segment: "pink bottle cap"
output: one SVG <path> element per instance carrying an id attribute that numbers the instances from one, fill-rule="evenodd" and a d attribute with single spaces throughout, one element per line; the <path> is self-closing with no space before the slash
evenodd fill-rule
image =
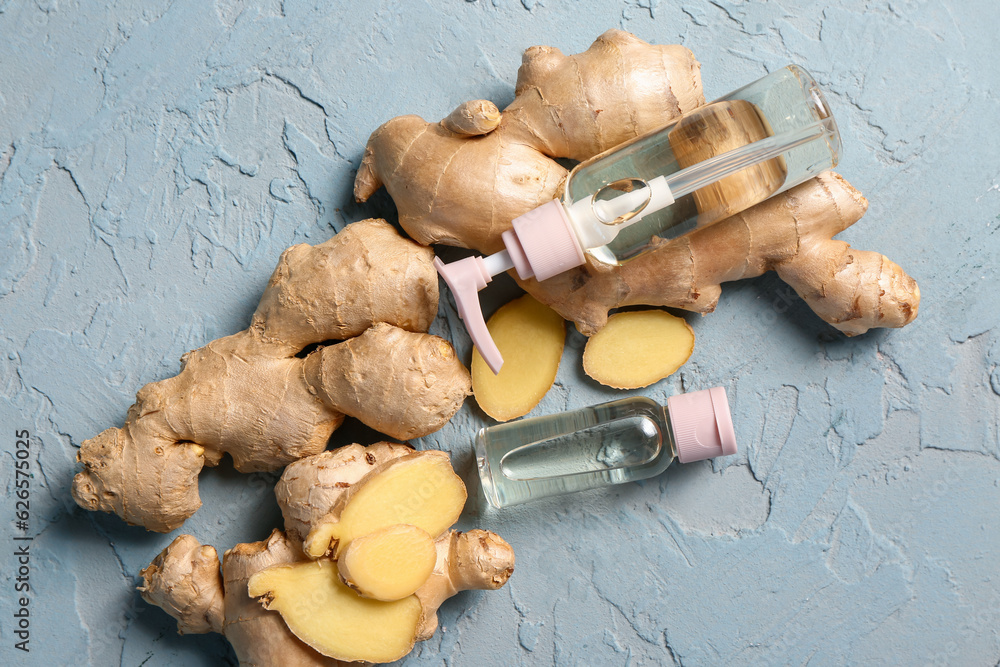
<path id="1" fill-rule="evenodd" d="M 677 449 L 678 459 L 682 464 L 720 456 L 735 454 L 737 450 L 735 431 L 726 393 L 723 387 L 714 388 L 671 396 L 667 400 L 667 406 Z"/>

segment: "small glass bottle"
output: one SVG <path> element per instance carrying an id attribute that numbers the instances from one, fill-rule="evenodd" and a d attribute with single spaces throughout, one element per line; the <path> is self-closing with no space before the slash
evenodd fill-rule
<path id="1" fill-rule="evenodd" d="M 716 388 L 672 396 L 665 407 L 646 397 L 633 397 L 554 415 L 521 420 L 480 429 L 475 442 L 477 463 L 485 495 L 490 505 L 499 508 L 545 497 L 644 479 L 660 474 L 675 460 L 685 463 L 736 453 L 736 440 L 725 390 L 721 386 Z"/>
<path id="2" fill-rule="evenodd" d="M 506 249 L 487 257 L 469 257 L 447 265 L 435 259 L 435 266 L 448 284 L 474 343 L 493 372 L 498 372 L 503 360 L 485 326 L 477 294 L 496 275 L 514 268 L 522 279 L 534 278 L 541 281 L 585 263 L 587 255 L 606 264 L 621 264 L 661 243 L 743 211 L 838 164 L 841 137 L 817 82 L 803 69 L 792 64 L 711 103 L 691 111 L 669 125 L 636 138 L 576 166 L 567 177 L 561 196 L 518 217 L 502 236 Z"/>

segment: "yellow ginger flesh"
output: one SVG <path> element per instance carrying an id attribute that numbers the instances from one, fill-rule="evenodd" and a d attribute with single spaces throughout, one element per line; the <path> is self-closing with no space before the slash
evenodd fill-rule
<path id="1" fill-rule="evenodd" d="M 454 472 L 447 454 L 440 452 L 418 452 L 390 461 L 345 494 L 340 507 L 335 509 L 312 528 L 303 545 L 305 553 L 310 557 L 319 558 L 332 550 L 336 559 L 354 539 L 396 524 L 409 524 L 422 529 L 435 539 L 458 520 L 468 495 L 464 483 Z"/>
<path id="2" fill-rule="evenodd" d="M 437 551 L 434 540 L 426 531 L 411 525 L 395 525 L 353 540 L 343 552 L 338 562 L 341 579 L 350 587 L 366 598 L 385 601 L 399 600 L 413 594 L 426 582 L 433 570 L 437 559 Z"/>
<path id="3" fill-rule="evenodd" d="M 503 305 L 486 324 L 505 361 L 499 374 L 494 374 L 477 350 L 473 354 L 471 367 L 473 395 L 484 412 L 498 421 L 505 421 L 525 415 L 539 403 L 552 385 L 556 377 L 565 342 L 565 323 L 561 316 L 528 294 Z"/>
<path id="4" fill-rule="evenodd" d="M 364 598 L 344 584 L 339 577 L 337 563 L 325 559 L 316 561 L 269 568 L 254 575 L 249 579 L 248 592 L 251 597 L 264 597 L 264 607 L 279 612 L 290 630 L 301 640 L 324 655 L 346 661 L 391 662 L 404 656 L 412 649 L 422 611 L 421 602 L 413 595 L 397 601 L 385 602 Z"/>
<path id="5" fill-rule="evenodd" d="M 608 318 L 607 324 L 587 341 L 583 357 L 583 366 L 587 375 L 604 385 L 620 389 L 633 389 L 648 386 L 672 374 L 685 363 L 693 352 L 695 339 L 694 332 L 685 320 L 659 309 L 616 313 Z"/>

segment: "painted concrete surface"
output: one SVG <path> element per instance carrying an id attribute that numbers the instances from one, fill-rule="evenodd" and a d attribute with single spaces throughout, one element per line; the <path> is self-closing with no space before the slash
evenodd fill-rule
<path id="1" fill-rule="evenodd" d="M 792 61 L 804 65 L 826 86 L 846 143 L 840 171 L 872 201 L 867 216 L 841 237 L 892 257 L 920 281 L 924 302 L 913 326 L 846 339 L 821 322 L 774 275 L 727 286 L 716 314 L 689 318 L 699 337 L 694 357 L 676 376 L 641 392 L 654 398 L 722 383 L 730 392 L 741 450 L 734 458 L 671 469 L 659 479 L 494 512 L 474 499 L 462 522 L 502 533 L 517 550 L 517 572 L 500 593 L 462 593 L 443 607 L 440 632 L 404 661 L 413 665 L 867 664 L 994 665 L 1000 660 L 1000 296 L 1000 149 L 996 49 L 1000 10 L 994 0 L 845 1 L 825 9 L 809 1 L 511 0 L 305 3 L 301 2 L 0 0 L 0 411 L 4 505 L 0 630 L 3 664 L 216 665 L 235 661 L 222 636 L 177 636 L 173 619 L 140 601 L 134 589 L 138 571 L 172 539 L 77 509 L 68 495 L 79 442 L 122 420 L 140 385 L 175 374 L 181 353 L 244 327 L 281 250 L 296 242 L 321 242 L 350 220 L 395 213 L 387 196 L 361 207 L 350 201 L 350 185 L 368 133 L 391 116 L 410 112 L 437 120 L 466 98 L 509 103 L 522 49 L 540 43 L 577 53 L 608 27 L 623 27 L 652 42 L 685 44 L 699 57 L 709 99 Z M 278 519 L 270 475 L 242 476 L 226 465 L 201 475 L 202 509 L 181 529 L 221 549 L 264 537 Z M 31 653 L 13 649 L 16 570 L 13 538 L 15 435 L 22 428 L 31 435 Z M 572 334 L 555 388 L 534 413 L 545 414 L 619 396 L 587 379 L 578 366 L 583 338 Z M 471 470 L 470 437 L 485 420 L 471 400 L 447 428 L 417 444 L 449 449 L 466 474 Z M 434 331 L 453 337 L 467 360 L 469 348 L 446 301 Z M 372 435 L 347 428 L 334 444 Z"/>

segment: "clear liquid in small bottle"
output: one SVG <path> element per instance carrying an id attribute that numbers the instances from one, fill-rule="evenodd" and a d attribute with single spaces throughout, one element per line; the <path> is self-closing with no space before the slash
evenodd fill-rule
<path id="1" fill-rule="evenodd" d="M 485 495 L 490 504 L 499 508 L 545 497 L 644 479 L 660 474 L 677 458 L 684 462 L 735 452 L 735 437 L 724 390 L 717 388 L 671 397 L 666 407 L 646 397 L 633 397 L 549 416 L 526 419 L 481 429 L 475 440 L 477 462 Z"/>
<path id="2" fill-rule="evenodd" d="M 504 424 L 480 430 L 476 440 L 476 453 L 487 499 L 495 506 L 500 507 L 524 502 L 535 498 L 621 483 L 650 476 L 639 472 L 645 469 L 663 467 L 650 473 L 655 475 L 673 460 L 673 446 L 669 438 L 664 408 L 652 400 L 640 397 L 624 399 L 610 403 L 554 415 Z"/>

